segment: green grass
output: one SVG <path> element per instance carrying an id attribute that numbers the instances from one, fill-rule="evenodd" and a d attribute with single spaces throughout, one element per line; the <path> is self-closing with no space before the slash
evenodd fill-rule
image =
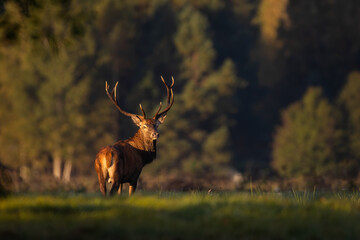
<path id="1" fill-rule="evenodd" d="M 188 193 L 143 193 L 139 192 L 132 197 L 116 197 L 104 199 L 98 195 L 62 195 L 58 196 L 44 195 L 35 195 L 13 196 L 0 200 L 0 239 L 150 239 L 360 239 L 360 196 L 359 192 L 349 193 L 333 193 L 320 196 L 314 192 L 306 193 L 291 192 L 282 194 L 270 193 L 215 193 L 209 194 L 200 192 Z"/>

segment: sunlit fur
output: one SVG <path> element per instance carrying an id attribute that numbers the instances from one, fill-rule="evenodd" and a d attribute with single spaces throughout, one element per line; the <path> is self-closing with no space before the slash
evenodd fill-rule
<path id="1" fill-rule="evenodd" d="M 109 90 L 109 85 L 105 82 L 105 89 L 108 96 L 111 101 L 123 115 L 130 117 L 135 124 L 139 127 L 139 129 L 134 136 L 126 140 L 120 140 L 113 145 L 102 148 L 97 155 L 95 161 L 95 167 L 98 177 L 101 192 L 106 197 L 106 181 L 113 184 L 109 193 L 112 194 L 116 192 L 121 193 L 123 183 L 129 183 L 129 196 L 136 190 L 137 182 L 143 167 L 154 160 L 156 156 L 156 140 L 158 139 L 159 135 L 157 128 L 164 120 L 167 114 L 174 102 L 173 85 L 174 87 L 174 78 L 172 77 L 172 84 L 168 86 L 161 75 L 161 79 L 165 86 L 167 91 L 167 107 L 160 112 L 162 105 L 161 101 L 158 109 L 153 118 L 146 118 L 146 114 L 140 103 L 140 108 L 144 116 L 133 114 L 123 110 L 119 105 L 116 97 L 117 82 L 111 93 Z"/>
<path id="2" fill-rule="evenodd" d="M 137 182 L 143 167 L 147 164 L 152 162 L 156 157 L 156 141 L 158 136 L 159 136 L 157 128 L 160 123 L 164 120 L 165 116 L 158 120 L 150 119 L 145 119 L 133 120 L 139 127 L 139 129 L 134 136 L 126 140 L 120 140 L 113 145 L 102 148 L 96 156 L 95 164 L 95 168 L 97 172 L 101 192 L 106 197 L 106 181 L 113 183 L 109 194 L 112 194 L 116 192 L 121 193 L 122 183 L 130 183 L 129 194 L 131 194 L 137 188 Z"/>

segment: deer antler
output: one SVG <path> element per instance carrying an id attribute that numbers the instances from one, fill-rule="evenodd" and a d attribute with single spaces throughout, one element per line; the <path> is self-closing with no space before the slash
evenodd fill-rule
<path id="1" fill-rule="evenodd" d="M 109 91 L 109 86 L 107 82 L 105 82 L 105 89 L 108 96 L 113 103 L 121 113 L 125 115 L 130 117 L 134 116 L 138 116 L 139 118 L 139 115 L 130 113 L 122 109 L 119 105 L 117 101 L 117 96 L 116 91 L 118 83 L 118 82 L 116 83 L 114 88 L 113 89 L 111 93 Z M 140 103 L 140 108 L 143 114 L 143 117 L 145 120 L 146 116 L 146 115 Z"/>
<path id="2" fill-rule="evenodd" d="M 166 83 L 162 76 L 161 75 L 161 79 L 165 86 L 166 86 L 167 92 L 167 106 L 163 111 L 159 113 L 160 110 L 162 105 L 160 101 L 160 106 L 154 117 L 154 119 L 156 119 L 160 117 L 168 112 L 172 106 L 174 101 L 174 96 L 172 88 L 174 85 L 174 79 L 172 76 L 172 84 L 170 86 L 166 84 Z"/>
<path id="3" fill-rule="evenodd" d="M 161 112 L 160 112 L 162 105 L 160 101 L 159 107 L 153 118 L 156 119 L 164 115 L 169 111 L 173 104 L 174 100 L 174 96 L 172 88 L 174 85 L 174 79 L 172 76 L 172 83 L 169 87 L 166 83 L 162 76 L 161 77 L 162 81 L 166 87 L 167 93 L 167 107 Z M 125 115 L 130 117 L 135 116 L 140 117 L 139 115 L 130 113 L 122 109 L 119 105 L 117 101 L 117 89 L 118 81 L 115 85 L 110 94 L 109 90 L 109 86 L 107 82 L 105 82 L 105 89 L 108 96 L 113 103 L 121 113 Z M 142 118 L 146 120 L 146 114 L 140 103 L 139 105 L 141 110 L 143 114 Z"/>
<path id="4" fill-rule="evenodd" d="M 143 109 L 141 104 L 139 104 L 141 110 L 143 114 L 143 118 L 145 119 L 146 118 L 146 114 L 144 110 L 145 109 Z"/>

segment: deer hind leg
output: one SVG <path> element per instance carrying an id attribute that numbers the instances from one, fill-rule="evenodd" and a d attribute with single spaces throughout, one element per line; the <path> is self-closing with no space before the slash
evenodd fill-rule
<path id="1" fill-rule="evenodd" d="M 99 182 L 100 190 L 103 196 L 106 196 L 107 189 L 106 188 L 106 182 L 103 176 L 102 177 L 102 173 L 100 173 L 99 175 L 98 173 Z"/>
<path id="2" fill-rule="evenodd" d="M 115 180 L 114 178 L 116 169 L 115 168 L 115 164 L 111 165 L 107 170 L 108 178 L 108 183 L 112 183 L 116 182 L 113 180 Z"/>
<path id="3" fill-rule="evenodd" d="M 103 196 L 106 196 L 106 182 L 103 171 L 102 172 L 101 166 L 98 161 L 99 160 L 96 160 L 95 164 L 95 168 L 98 176 L 98 178 L 101 194 L 102 192 Z"/>

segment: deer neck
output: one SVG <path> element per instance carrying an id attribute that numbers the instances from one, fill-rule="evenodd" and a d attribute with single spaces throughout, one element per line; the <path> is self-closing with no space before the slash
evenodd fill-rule
<path id="1" fill-rule="evenodd" d="M 133 147 L 140 150 L 149 152 L 156 153 L 156 140 L 154 140 L 144 135 L 142 131 L 140 130 L 138 130 L 133 137 L 129 139 L 128 143 Z"/>

